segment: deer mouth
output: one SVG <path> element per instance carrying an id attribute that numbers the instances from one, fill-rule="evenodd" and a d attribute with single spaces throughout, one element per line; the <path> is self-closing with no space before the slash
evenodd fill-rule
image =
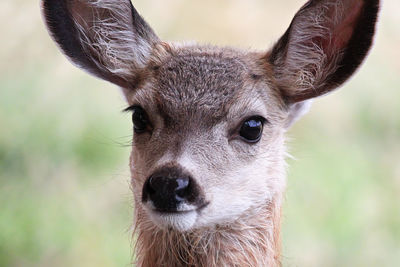
<path id="1" fill-rule="evenodd" d="M 157 208 L 147 206 L 147 212 L 152 222 L 159 227 L 163 229 L 173 229 L 177 231 L 184 232 L 193 229 L 194 226 L 202 210 L 203 210 L 210 204 L 208 202 L 196 207 L 189 207 L 193 205 L 179 207 L 175 210 L 155 209 Z"/>
<path id="2" fill-rule="evenodd" d="M 194 212 L 199 213 L 205 208 L 209 205 L 209 202 L 205 202 L 205 203 L 198 205 L 197 207 L 193 207 L 193 205 L 186 205 L 184 204 L 179 207 L 176 209 L 167 209 L 169 210 L 156 208 L 151 209 L 152 212 L 160 214 L 184 214 Z"/>

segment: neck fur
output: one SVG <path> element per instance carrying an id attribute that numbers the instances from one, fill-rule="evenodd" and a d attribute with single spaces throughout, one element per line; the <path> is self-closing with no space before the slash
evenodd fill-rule
<path id="1" fill-rule="evenodd" d="M 201 229 L 190 232 L 183 233 L 172 230 L 164 230 L 159 228 L 149 221 L 140 208 L 136 208 L 135 229 L 136 241 L 135 248 L 136 262 L 138 266 L 144 267 L 169 266 L 167 267 L 190 266 L 196 267 L 205 266 L 215 267 L 226 266 L 280 266 L 279 258 L 280 256 L 280 226 L 281 196 L 277 196 L 263 207 L 254 210 L 249 214 L 228 225 L 221 225 L 213 228 Z"/>

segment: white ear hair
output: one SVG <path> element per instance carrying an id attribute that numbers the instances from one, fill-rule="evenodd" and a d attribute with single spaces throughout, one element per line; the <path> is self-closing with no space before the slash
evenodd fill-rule
<path id="1" fill-rule="evenodd" d="M 294 103 L 323 95 L 333 90 L 345 82 L 351 76 L 364 60 L 371 46 L 375 30 L 375 26 L 379 4 L 379 0 L 310 0 L 296 14 L 289 28 L 269 53 L 269 60 L 274 68 L 276 81 L 279 85 L 287 103 Z"/>
<path id="2" fill-rule="evenodd" d="M 150 27 L 138 13 L 129 0 L 42 0 L 42 8 L 47 26 L 53 38 L 58 44 L 67 57 L 77 66 L 100 78 L 107 80 L 127 89 L 134 86 L 140 70 L 148 62 L 154 46 L 160 41 Z"/>
<path id="3" fill-rule="evenodd" d="M 314 10 L 307 12 L 297 23 L 293 24 L 293 28 L 291 44 L 288 48 L 284 72 L 280 77 L 288 82 L 294 82 L 293 86 L 300 90 L 307 90 L 324 87 L 327 76 L 336 71 L 338 67 L 338 61 L 343 57 L 343 51 L 339 50 L 335 53 L 329 53 L 318 43 L 313 40 L 330 39 L 333 34 L 331 29 L 325 25 L 336 25 L 340 23 L 339 18 L 344 16 L 344 11 L 343 4 L 339 1 L 335 2 L 328 2 L 323 5 L 315 7 Z M 329 10 L 334 10 L 334 15 L 330 17 Z"/>
<path id="4" fill-rule="evenodd" d="M 129 1 L 107 0 L 88 0 L 86 3 L 91 11 L 91 18 L 82 18 L 79 13 L 73 14 L 74 22 L 79 33 L 83 48 L 91 55 L 93 60 L 99 68 L 104 68 L 109 72 L 128 79 L 132 74 L 132 70 L 144 67 L 150 55 L 152 48 L 152 44 L 136 35 L 133 23 L 133 15 L 131 11 L 131 5 Z"/>
<path id="5" fill-rule="evenodd" d="M 290 105 L 289 108 L 289 113 L 285 126 L 287 128 L 289 128 L 310 110 L 313 100 L 305 100 L 307 101 L 298 102 Z"/>

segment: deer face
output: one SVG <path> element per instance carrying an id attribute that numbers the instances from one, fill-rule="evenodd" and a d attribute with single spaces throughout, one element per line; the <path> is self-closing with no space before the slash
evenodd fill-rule
<path id="1" fill-rule="evenodd" d="M 211 47 L 170 47 L 157 52 L 157 62 L 152 61 L 141 79 L 142 83 L 138 89 L 127 96 L 130 106 L 135 130 L 131 161 L 132 183 L 137 206 L 141 206 L 154 222 L 161 226 L 167 226 L 182 230 L 230 222 L 252 208 L 257 207 L 271 200 L 272 196 L 283 189 L 283 132 L 286 116 L 281 99 L 272 85 L 263 66 L 256 64 L 256 55 L 242 52 Z"/>
<path id="2" fill-rule="evenodd" d="M 233 49 L 194 45 L 177 45 L 161 42 L 148 25 L 139 15 L 128 0 L 43 0 L 43 9 L 47 25 L 52 36 L 72 62 L 96 76 L 120 86 L 125 94 L 131 111 L 134 131 L 131 158 L 132 186 L 134 193 L 138 218 L 158 227 L 184 231 L 221 224 L 228 224 L 264 206 L 284 190 L 284 132 L 306 109 L 310 99 L 328 93 L 346 81 L 362 62 L 371 46 L 379 0 L 311 0 L 296 14 L 289 28 L 272 49 L 267 52 L 245 52 Z"/>

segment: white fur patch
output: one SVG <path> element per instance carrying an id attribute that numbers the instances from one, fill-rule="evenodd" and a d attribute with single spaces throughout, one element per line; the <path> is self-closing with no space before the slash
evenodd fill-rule
<path id="1" fill-rule="evenodd" d="M 196 228 L 209 227 L 214 225 L 230 223 L 236 220 L 250 210 L 264 207 L 266 203 L 272 200 L 274 196 L 283 192 L 286 184 L 283 146 L 279 141 L 275 141 L 277 145 L 265 148 L 271 151 L 264 151 L 261 156 L 251 162 L 244 162 L 240 163 L 234 159 L 233 155 L 229 164 L 233 164 L 230 169 L 225 166 L 221 166 L 225 171 L 221 174 L 218 170 L 214 170 L 198 161 L 203 160 L 195 156 L 192 150 L 194 146 L 187 146 L 177 161 L 181 166 L 188 170 L 199 185 L 204 193 L 208 206 L 201 210 L 192 227 Z M 225 164 L 221 162 L 215 164 Z M 207 153 L 213 153 L 211 150 Z"/>
<path id="2" fill-rule="evenodd" d="M 308 113 L 311 107 L 313 100 L 307 100 L 305 101 L 299 102 L 292 104 L 289 108 L 289 114 L 286 122 L 285 127 L 288 128 L 294 124 L 296 122 L 303 116 L 307 113 Z"/>
<path id="3" fill-rule="evenodd" d="M 175 213 L 159 213 L 152 211 L 148 211 L 149 215 L 153 222 L 159 226 L 159 227 L 164 228 L 170 227 L 178 231 L 184 232 L 192 228 L 196 221 L 197 217 L 197 212 L 195 211 L 191 211 Z"/>

